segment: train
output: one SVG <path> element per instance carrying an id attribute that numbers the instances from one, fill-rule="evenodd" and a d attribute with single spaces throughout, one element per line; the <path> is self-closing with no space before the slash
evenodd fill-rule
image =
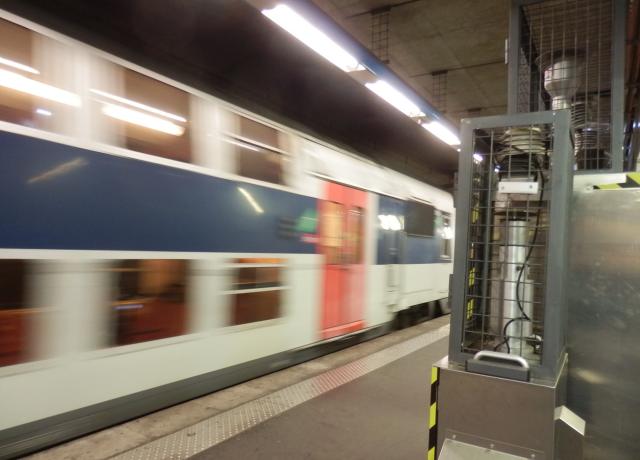
<path id="1" fill-rule="evenodd" d="M 0 431 L 0 458 L 21 455 L 262 375 L 383 334 L 399 321 L 405 323 L 447 308 L 455 219 L 452 195 L 320 140 L 8 13 L 0 10 Z"/>

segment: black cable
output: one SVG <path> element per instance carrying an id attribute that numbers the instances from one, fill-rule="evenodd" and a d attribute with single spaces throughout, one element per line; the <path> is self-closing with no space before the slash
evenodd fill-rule
<path id="1" fill-rule="evenodd" d="M 536 221 L 534 229 L 534 233 L 531 240 L 531 244 L 527 253 L 521 269 L 518 276 L 516 284 L 516 298 L 517 304 L 525 320 L 532 321 L 525 312 L 521 303 L 520 294 L 520 285 L 525 268 L 531 256 L 536 243 L 538 234 L 540 217 L 541 215 L 541 209 L 543 201 L 545 181 L 542 169 L 538 160 L 536 158 L 536 164 L 540 178 L 541 186 L 536 217 Z"/>

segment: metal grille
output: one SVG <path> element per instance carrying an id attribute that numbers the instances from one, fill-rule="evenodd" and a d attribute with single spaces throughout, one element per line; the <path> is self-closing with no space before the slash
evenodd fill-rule
<path id="1" fill-rule="evenodd" d="M 613 58 L 612 51 L 613 0 L 547 0 L 521 6 L 519 29 L 519 61 L 517 65 L 517 112 L 529 112 L 562 109 L 571 109 L 574 132 L 574 154 L 578 170 L 612 169 L 611 142 L 612 103 L 611 99 Z"/>
<path id="2" fill-rule="evenodd" d="M 442 71 L 431 72 L 432 82 L 432 101 L 439 111 L 446 114 L 447 108 L 447 84 L 448 70 L 440 70 Z"/>
<path id="3" fill-rule="evenodd" d="M 389 33 L 390 7 L 386 7 L 374 10 L 371 14 L 371 47 L 372 51 L 379 59 L 385 63 L 389 63 Z"/>
<path id="4" fill-rule="evenodd" d="M 475 353 L 481 350 L 496 350 L 519 355 L 534 363 L 540 363 L 543 339 L 544 308 L 549 215 L 550 211 L 553 128 L 551 124 L 531 124 L 472 130 L 472 143 L 474 155 L 470 192 L 471 199 L 466 269 L 466 293 L 464 299 L 465 310 L 462 343 L 462 352 Z"/>

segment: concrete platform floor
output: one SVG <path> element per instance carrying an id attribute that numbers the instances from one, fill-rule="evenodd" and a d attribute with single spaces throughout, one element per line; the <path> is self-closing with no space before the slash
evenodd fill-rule
<path id="1" fill-rule="evenodd" d="M 448 339 L 444 338 L 424 348 L 273 418 L 195 456 L 193 460 L 260 459 L 367 459 L 425 459 L 427 451 L 430 366 L 447 354 Z"/>
<path id="2" fill-rule="evenodd" d="M 370 459 L 423 458 L 426 452 L 429 375 L 431 364 L 446 355 L 446 338 L 433 343 L 367 374 L 293 408 L 207 450 L 192 458 L 204 459 L 273 458 L 366 458 Z M 333 354 L 208 395 L 93 434 L 28 457 L 32 459 L 105 459 L 162 439 L 166 436 L 259 398 L 393 346 L 398 345 L 448 324 L 449 318 L 444 317 L 402 330 Z"/>

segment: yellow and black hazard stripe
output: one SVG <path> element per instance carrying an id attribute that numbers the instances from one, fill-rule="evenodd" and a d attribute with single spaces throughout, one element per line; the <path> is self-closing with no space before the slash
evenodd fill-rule
<path id="1" fill-rule="evenodd" d="M 629 188 L 640 188 L 640 172 L 635 172 L 631 173 L 626 173 L 626 178 L 625 182 L 620 183 L 606 184 L 602 184 L 594 186 L 594 189 L 603 190 L 615 190 Z"/>
<path id="2" fill-rule="evenodd" d="M 440 371 L 439 367 L 433 366 L 431 370 L 430 398 L 429 415 L 429 428 L 428 445 L 427 460 L 435 460 L 436 456 L 437 442 L 437 419 L 438 415 L 437 402 L 437 393 Z"/>

